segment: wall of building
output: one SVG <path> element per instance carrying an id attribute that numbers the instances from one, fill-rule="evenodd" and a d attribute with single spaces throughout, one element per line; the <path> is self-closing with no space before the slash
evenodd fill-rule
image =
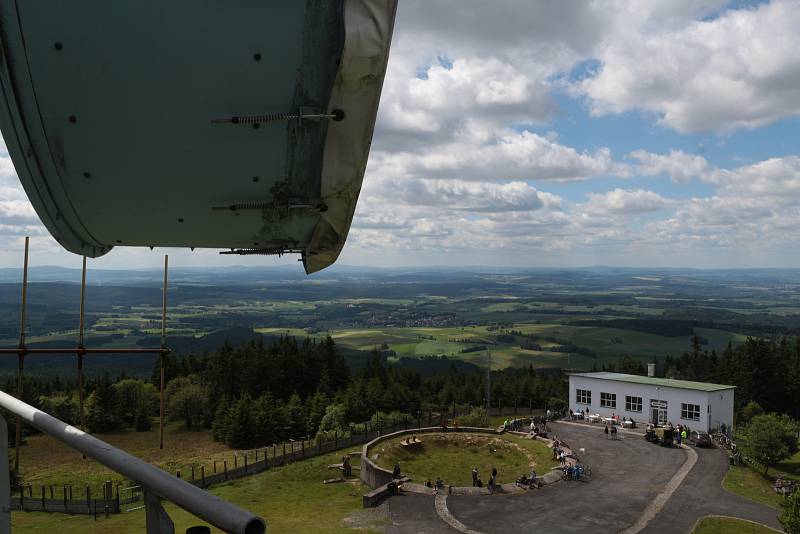
<path id="1" fill-rule="evenodd" d="M 713 430 L 719 429 L 723 423 L 729 429 L 733 427 L 734 403 L 735 390 L 733 389 L 718 391 L 708 393 L 710 407 L 709 420 L 709 428 Z"/>
<path id="2" fill-rule="evenodd" d="M 651 418 L 650 400 L 667 401 L 667 419 L 675 425 L 684 424 L 691 428 L 707 430 L 716 426 L 709 419 L 709 392 L 624 382 L 572 375 L 570 379 L 569 394 L 569 406 L 574 411 L 582 411 L 588 408 L 591 413 L 597 413 L 604 417 L 609 417 L 613 414 L 623 417 L 631 418 L 638 423 L 648 423 Z M 715 417 L 719 414 L 720 421 L 725 422 L 728 415 L 732 421 L 733 401 L 732 390 L 723 390 L 723 399 L 720 399 L 720 392 L 711 392 L 719 404 L 711 405 L 711 412 Z M 686 420 L 681 418 L 681 403 L 695 404 L 700 406 L 699 420 Z M 626 396 L 642 397 L 642 412 L 633 412 L 626 410 Z M 601 407 L 601 392 L 616 394 L 616 408 Z M 590 406 L 577 402 L 576 389 L 590 390 L 592 393 Z"/>

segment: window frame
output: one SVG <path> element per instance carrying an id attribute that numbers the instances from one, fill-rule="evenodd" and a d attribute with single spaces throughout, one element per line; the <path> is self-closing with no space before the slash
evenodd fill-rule
<path id="1" fill-rule="evenodd" d="M 576 388 L 575 393 L 576 391 L 576 404 L 591 405 L 592 397 L 592 390 Z"/>
<path id="2" fill-rule="evenodd" d="M 616 393 L 600 392 L 600 406 L 604 408 L 611 408 L 616 409 L 617 404 L 616 401 Z"/>
<path id="3" fill-rule="evenodd" d="M 625 395 L 625 411 L 635 413 L 643 413 L 643 398 L 629 395 Z M 638 410 L 633 407 L 638 406 Z M 638 402 L 633 402 L 634 400 L 638 400 Z"/>
<path id="4" fill-rule="evenodd" d="M 681 403 L 681 413 L 680 418 L 683 420 L 696 421 L 700 421 L 701 406 L 693 403 Z"/>

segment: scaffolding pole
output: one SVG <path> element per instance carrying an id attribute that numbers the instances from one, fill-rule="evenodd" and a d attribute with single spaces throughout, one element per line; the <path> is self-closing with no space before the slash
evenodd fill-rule
<path id="1" fill-rule="evenodd" d="M 28 276 L 29 244 L 29 237 L 26 235 L 24 245 L 24 257 L 21 307 L 19 333 L 18 352 L 17 397 L 21 402 L 22 399 L 24 360 L 26 352 L 25 345 L 25 329 L 27 290 Z M 15 458 L 14 465 L 15 470 L 19 471 L 20 453 L 22 434 L 22 418 L 18 414 L 16 418 L 15 439 Z"/>
<path id="2" fill-rule="evenodd" d="M 161 337 L 160 368 L 160 407 L 159 430 L 160 449 L 164 448 L 164 430 L 165 408 L 165 366 L 168 349 L 166 349 L 166 331 L 167 309 L 168 279 L 168 255 L 164 255 L 164 277 L 163 288 L 162 311 Z"/>
<path id="3" fill-rule="evenodd" d="M 82 352 L 85 347 L 84 337 L 85 327 L 85 323 L 84 319 L 85 313 L 85 299 L 87 262 L 85 255 L 82 258 L 82 272 L 80 296 L 79 329 L 77 360 L 78 383 L 79 399 L 79 411 L 81 430 L 86 431 L 84 400 L 84 378 L 83 367 L 84 353 Z M 83 458 L 87 459 L 84 453 Z"/>

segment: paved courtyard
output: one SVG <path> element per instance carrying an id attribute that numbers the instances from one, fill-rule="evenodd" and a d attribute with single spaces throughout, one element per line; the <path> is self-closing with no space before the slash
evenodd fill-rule
<path id="1" fill-rule="evenodd" d="M 607 440 L 599 426 L 552 423 L 552 432 L 577 451 L 582 447 L 586 451 L 579 454 L 583 462 L 591 467 L 593 473 L 591 482 L 562 481 L 543 488 L 519 494 L 472 497 L 449 496 L 446 503 L 450 513 L 468 529 L 488 534 L 497 533 L 540 531 L 569 533 L 574 532 L 619 532 L 631 526 L 665 486 L 687 459 L 687 453 L 680 449 L 669 449 L 646 442 L 640 435 L 623 434 L 620 440 Z M 727 468 L 727 457 L 722 451 L 697 449 L 698 461 L 664 507 L 641 532 L 689 532 L 699 518 L 710 514 L 729 515 L 754 520 L 779 529 L 777 511 L 726 492 L 720 485 Z M 434 501 L 430 496 L 407 494 L 389 499 L 386 505 L 391 523 L 387 531 L 393 533 L 443 533 L 456 531 L 444 523 L 435 512 Z M 521 473 L 499 473 L 500 482 L 513 482 Z"/>

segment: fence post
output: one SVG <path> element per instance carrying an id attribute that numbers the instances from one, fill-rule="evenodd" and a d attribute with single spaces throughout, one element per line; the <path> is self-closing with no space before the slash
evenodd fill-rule
<path id="1" fill-rule="evenodd" d="M 45 511 L 46 511 L 45 499 L 46 497 L 45 490 L 45 486 L 42 485 L 41 488 L 41 498 L 42 510 Z"/>
<path id="2" fill-rule="evenodd" d="M 286 462 L 286 444 L 285 440 L 282 444 L 282 464 L 285 464 Z"/>
<path id="3" fill-rule="evenodd" d="M 407 416 L 404 415 L 404 430 L 407 430 L 408 428 L 408 423 Z"/>
<path id="4" fill-rule="evenodd" d="M 302 457 L 305 457 L 305 440 L 301 441 L 301 453 Z"/>
<path id="5" fill-rule="evenodd" d="M 191 480 L 194 481 L 195 479 L 195 469 L 193 464 L 191 467 Z"/>
<path id="6" fill-rule="evenodd" d="M 181 479 L 181 472 L 182 471 L 178 470 L 176 472 L 176 477 L 179 479 Z"/>
<path id="7" fill-rule="evenodd" d="M 237 469 L 238 467 L 238 458 L 234 453 L 234 469 Z"/>
<path id="8" fill-rule="evenodd" d="M 67 488 L 65 484 L 63 487 L 63 504 L 65 512 L 67 512 Z"/>
<path id="9" fill-rule="evenodd" d="M 338 430 L 335 430 L 334 433 L 334 448 L 338 448 Z"/>
<path id="10" fill-rule="evenodd" d="M 24 510 L 24 487 L 21 483 L 19 487 L 20 493 L 20 509 L 23 510 Z"/>
<path id="11" fill-rule="evenodd" d="M 224 473 L 224 477 L 227 481 L 227 460 L 225 460 L 223 461 Z"/>
<path id="12" fill-rule="evenodd" d="M 257 465 L 258 461 L 258 450 L 256 447 L 255 452 L 255 461 L 254 461 Z"/>
<path id="13" fill-rule="evenodd" d="M 217 470 L 217 464 L 215 459 L 213 462 L 213 473 L 216 474 Z"/>
<path id="14" fill-rule="evenodd" d="M 244 456 L 244 468 L 245 474 L 247 471 L 248 462 L 247 457 L 247 453 L 245 453 Z"/>
<path id="15" fill-rule="evenodd" d="M 90 492 L 90 488 L 87 484 L 86 489 L 86 501 L 88 510 L 91 511 L 91 503 Z"/>
<path id="16" fill-rule="evenodd" d="M 204 465 L 202 465 L 200 466 L 201 472 L 201 478 L 203 487 L 205 487 L 205 480 L 204 469 Z"/>

